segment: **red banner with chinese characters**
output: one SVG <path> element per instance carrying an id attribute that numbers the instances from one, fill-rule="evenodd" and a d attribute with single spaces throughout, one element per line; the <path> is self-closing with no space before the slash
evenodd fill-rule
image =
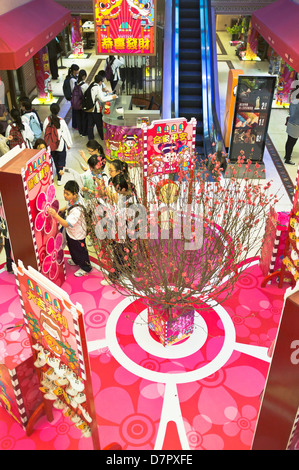
<path id="1" fill-rule="evenodd" d="M 155 10 L 155 0 L 148 1 L 142 0 L 113 0 L 105 1 L 94 0 L 94 18 L 97 49 L 97 54 L 122 55 L 155 55 L 155 29 L 156 25 Z"/>

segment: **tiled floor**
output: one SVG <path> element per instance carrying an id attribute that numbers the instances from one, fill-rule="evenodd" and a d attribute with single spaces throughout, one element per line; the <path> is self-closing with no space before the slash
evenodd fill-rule
<path id="1" fill-rule="evenodd" d="M 285 121 L 289 110 L 273 108 L 271 112 L 268 130 L 268 135 L 273 144 L 274 150 L 276 150 L 278 161 L 278 166 L 282 167 L 281 175 L 279 174 L 269 153 L 269 148 L 265 147 L 264 160 L 267 180 L 273 180 L 274 187 L 278 190 L 281 188 L 280 192 L 282 195 L 280 202 L 277 206 L 277 211 L 289 210 L 290 206 L 290 198 L 284 188 L 281 178 L 289 176 L 291 182 L 295 182 L 297 171 L 297 165 L 292 166 L 283 164 L 284 151 L 287 134 L 286 135 Z M 235 51 L 236 47 L 230 45 L 230 35 L 225 31 L 217 31 L 219 44 L 217 46 L 218 73 L 221 117 L 223 127 L 223 121 L 226 98 L 228 72 L 230 67 L 243 70 L 245 75 L 268 75 L 268 69 L 269 65 L 268 61 L 242 61 L 236 56 Z M 292 159 L 299 165 L 299 146 L 294 148 Z"/>

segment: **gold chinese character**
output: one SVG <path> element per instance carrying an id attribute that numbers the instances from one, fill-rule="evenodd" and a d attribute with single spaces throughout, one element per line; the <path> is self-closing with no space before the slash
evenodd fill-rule
<path id="1" fill-rule="evenodd" d="M 110 38 L 103 38 L 102 41 L 102 49 L 112 49 L 113 45 L 113 40 Z"/>
<path id="2" fill-rule="evenodd" d="M 138 42 L 137 38 L 127 38 L 126 42 L 127 48 L 128 49 L 133 50 L 137 50 L 138 46 Z"/>
<path id="3" fill-rule="evenodd" d="M 119 50 L 123 49 L 124 51 L 125 47 L 125 39 L 123 38 L 115 38 L 114 41 L 114 48 Z"/>
<path id="4" fill-rule="evenodd" d="M 150 47 L 150 43 L 149 39 L 139 38 L 138 41 L 139 49 L 149 49 Z"/>

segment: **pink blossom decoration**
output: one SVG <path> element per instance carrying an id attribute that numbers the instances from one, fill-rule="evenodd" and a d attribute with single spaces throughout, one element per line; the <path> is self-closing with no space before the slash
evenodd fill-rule
<path id="1" fill-rule="evenodd" d="M 50 237 L 46 245 L 46 251 L 47 255 L 44 260 L 42 266 L 42 272 L 45 274 L 49 274 L 49 278 L 52 280 L 56 278 L 58 271 L 58 266 L 63 262 L 64 254 L 62 247 L 63 239 L 61 232 L 59 232 L 56 237 Z"/>
<path id="2" fill-rule="evenodd" d="M 55 199 L 55 188 L 53 183 L 48 187 L 46 195 L 44 192 L 40 192 L 37 198 L 36 203 L 36 207 L 39 212 L 36 217 L 35 222 L 35 229 L 38 231 L 44 230 L 47 235 L 51 232 L 53 225 L 53 219 L 48 213 L 48 208 L 50 207 L 57 211 L 58 211 L 59 207 L 59 203 L 57 199 Z"/>

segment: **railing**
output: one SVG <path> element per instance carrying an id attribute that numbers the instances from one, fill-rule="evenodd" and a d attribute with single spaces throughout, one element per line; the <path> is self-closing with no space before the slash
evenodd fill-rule
<path id="1" fill-rule="evenodd" d="M 202 78 L 202 84 L 203 120 L 203 128 L 204 148 L 206 156 L 217 151 L 225 151 L 225 148 L 220 124 L 219 99 L 218 76 L 217 61 L 215 21 L 211 6 L 211 0 L 199 0 L 200 4 L 201 32 Z"/>
<path id="2" fill-rule="evenodd" d="M 203 128 L 204 146 L 205 156 L 217 150 L 225 151 L 220 123 L 218 80 L 217 59 L 216 42 L 215 19 L 212 13 L 211 0 L 199 0 L 201 24 L 202 85 L 203 93 L 202 99 L 203 107 Z M 163 77 L 163 119 L 179 117 L 179 0 L 165 0 L 165 21 L 164 52 Z"/>

